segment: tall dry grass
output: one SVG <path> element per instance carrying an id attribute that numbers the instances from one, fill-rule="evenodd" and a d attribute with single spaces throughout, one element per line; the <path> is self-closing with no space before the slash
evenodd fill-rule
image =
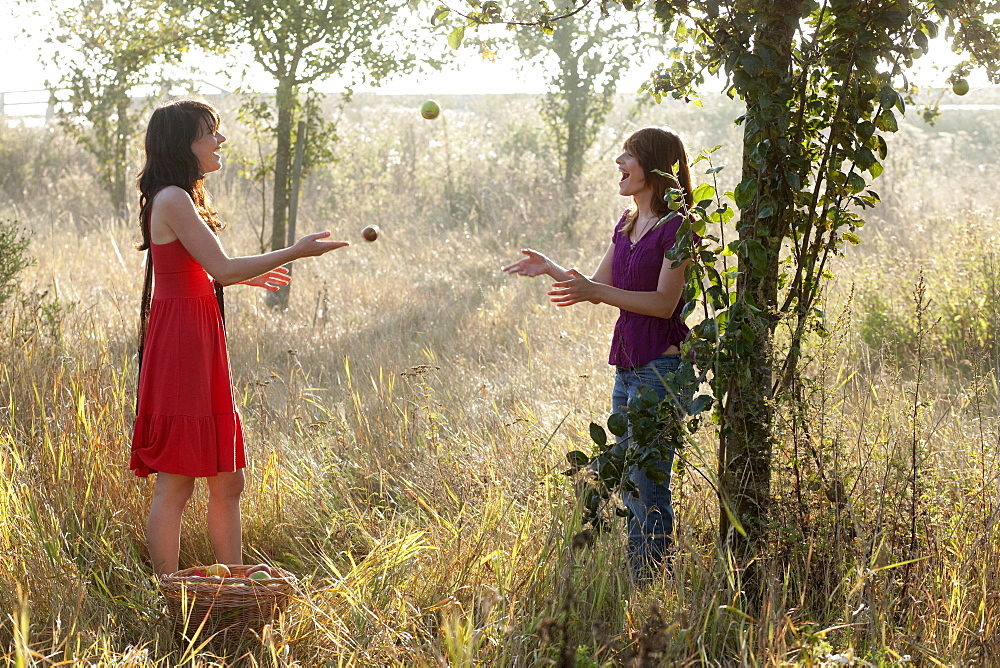
<path id="1" fill-rule="evenodd" d="M 570 236 L 553 223 L 566 208 L 554 186 L 559 177 L 541 129 L 524 110 L 525 100 L 446 100 L 441 124 L 418 120 L 412 100 L 360 98 L 343 112 L 339 162 L 308 177 L 298 229 L 328 228 L 354 244 L 323 259 L 296 263 L 290 310 L 275 314 L 250 287 L 227 290 L 232 366 L 251 450 L 244 510 L 247 561 L 273 561 L 301 576 L 301 593 L 278 634 L 240 648 L 175 642 L 147 566 L 142 530 L 152 483 L 135 479 L 126 465 L 135 384 L 134 331 L 141 272 L 134 231 L 106 218 L 81 216 L 99 195 L 80 207 L 12 196 L 4 211 L 35 231 L 21 298 L 5 311 L 0 384 L 0 637 L 7 661 L 22 664 L 228 665 L 816 665 L 977 664 L 997 654 L 996 387 L 990 365 L 962 365 L 941 353 L 943 344 L 974 355 L 970 342 L 937 329 L 943 276 L 925 270 L 922 298 L 919 273 L 902 273 L 889 237 L 906 236 L 911 267 L 932 266 L 952 256 L 954 246 L 918 243 L 908 224 L 939 220 L 905 210 L 924 183 L 900 181 L 866 250 L 842 258 L 826 304 L 832 336 L 814 342 L 809 372 L 783 414 L 775 475 L 774 541 L 761 566 L 769 584 L 758 608 L 745 601 L 741 572 L 715 544 L 717 505 L 711 483 L 716 436 L 706 429 L 684 453 L 685 470 L 674 483 L 679 521 L 673 576 L 637 593 L 624 578 L 622 537 L 615 531 L 586 544 L 579 531 L 563 453 L 588 446 L 587 425 L 605 420 L 611 378 L 604 358 L 614 311 L 600 306 L 557 310 L 546 303 L 544 281 L 515 280 L 498 272 L 524 246 L 535 246 L 585 270 L 595 265 L 622 203 L 615 194 L 612 159 L 626 127 L 667 122 L 691 137 L 692 149 L 728 142 L 721 161 L 734 165 L 733 131 L 679 106 L 617 111 L 581 187 L 581 219 Z M 223 241 L 235 253 L 257 252 L 260 191 L 229 168 L 211 183 L 229 227 Z M 203 525 L 205 497 L 200 488 L 182 528 L 182 566 L 214 560 Z M 893 299 L 905 328 L 882 328 L 892 337 L 910 336 L 906 356 L 892 340 L 876 346 L 869 314 L 880 304 L 871 294 Z M 230 152 L 235 160 L 256 150 L 235 127 Z M 359 228 L 375 221 L 385 233 L 374 245 L 360 242 Z M 979 285 L 947 273 L 957 292 Z M 86 178 L 63 165 L 53 180 Z M 975 227 L 990 235 L 996 224 L 984 214 Z M 914 127 L 911 142 L 930 131 Z"/>

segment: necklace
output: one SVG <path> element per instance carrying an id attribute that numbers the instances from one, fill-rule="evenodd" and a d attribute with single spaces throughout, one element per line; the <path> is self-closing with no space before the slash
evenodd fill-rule
<path id="1" fill-rule="evenodd" d="M 642 232 L 636 235 L 634 241 L 630 239 L 631 251 L 635 248 L 638 243 L 659 219 L 654 213 L 651 218 L 647 218 L 642 228 Z M 637 228 L 638 226 L 638 220 L 637 222 Z"/>

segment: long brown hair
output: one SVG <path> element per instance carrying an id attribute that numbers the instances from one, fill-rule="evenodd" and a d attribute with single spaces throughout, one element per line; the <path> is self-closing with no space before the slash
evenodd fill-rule
<path id="1" fill-rule="evenodd" d="M 634 156 L 644 171 L 646 181 L 652 188 L 651 206 L 655 214 L 662 218 L 671 214 L 669 204 L 665 199 L 667 192 L 672 189 L 679 189 L 683 191 L 687 209 L 693 207 L 693 193 L 687 157 L 683 142 L 675 132 L 666 128 L 651 127 L 638 130 L 625 141 L 623 148 Z M 634 203 L 621 230 L 626 236 L 631 232 L 636 222 L 638 211 Z M 664 173 L 657 173 L 654 169 Z"/>
<path id="2" fill-rule="evenodd" d="M 205 132 L 216 133 L 220 124 L 219 112 L 207 102 L 187 99 L 168 103 L 157 108 L 151 115 L 145 137 L 145 163 L 137 178 L 139 194 L 139 213 L 138 220 L 142 241 L 135 247 L 141 251 L 150 249 L 150 217 L 153 198 L 163 187 L 174 186 L 182 188 L 190 195 L 199 214 L 210 228 L 217 233 L 224 227 L 210 201 L 199 161 L 191 149 L 191 144 Z M 139 363 L 140 370 L 150 308 L 153 276 L 152 256 L 148 253 L 141 304 L 139 330 Z M 216 295 L 224 322 L 224 308 L 221 285 L 216 282 Z"/>

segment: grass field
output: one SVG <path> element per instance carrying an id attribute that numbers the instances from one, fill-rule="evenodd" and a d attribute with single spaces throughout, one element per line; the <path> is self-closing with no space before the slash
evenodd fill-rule
<path id="1" fill-rule="evenodd" d="M 908 124 L 892 142 L 881 207 L 862 232 L 864 243 L 838 259 L 825 306 L 832 335 L 814 343 L 797 413 L 782 411 L 772 547 L 762 563 L 769 584 L 760 609 L 751 611 L 741 592 L 740 574 L 715 542 L 718 507 L 711 483 L 717 437 L 709 428 L 696 435 L 674 487 L 679 523 L 673 576 L 636 593 L 624 577 L 622 536 L 615 531 L 583 545 L 564 453 L 589 448 L 588 423 L 606 421 L 611 377 L 605 358 L 615 311 L 604 306 L 551 307 L 544 281 L 509 278 L 498 269 L 530 245 L 586 272 L 595 267 L 624 202 L 616 195 L 613 156 L 628 129 L 666 121 L 685 134 L 692 151 L 722 143 L 723 186 L 739 161 L 722 102 L 700 112 L 673 106 L 616 111 L 580 187 L 579 219 L 570 232 L 556 223 L 568 205 L 558 196 L 556 162 L 524 98 L 446 100 L 438 123 L 419 120 L 414 100 L 362 97 L 343 112 L 337 163 L 310 174 L 303 192 L 299 230 L 330 229 L 353 246 L 295 266 L 290 309 L 277 314 L 265 305 L 263 292 L 239 286 L 226 290 L 232 368 L 249 446 L 244 537 L 247 562 L 272 562 L 300 576 L 299 593 L 278 633 L 239 647 L 174 641 L 145 554 L 143 526 L 153 484 L 133 477 L 127 462 L 135 383 L 135 328 L 142 273 L 134 228 L 104 215 L 88 159 L 53 130 L 2 130 L 8 166 L 0 217 L 32 230 L 32 265 L 2 312 L 0 388 L 0 654 L 13 665 L 210 665 L 495 666 L 581 665 L 985 665 L 1000 653 L 997 511 L 997 207 L 981 135 Z M 222 241 L 235 254 L 259 252 L 261 190 L 239 175 L 238 161 L 257 150 L 234 126 L 228 167 L 208 183 L 229 226 Z M 203 524 L 205 493 L 200 486 L 183 528 L 181 567 L 214 561 Z M 381 225 L 383 238 L 366 245 L 359 232 L 369 222 Z"/>

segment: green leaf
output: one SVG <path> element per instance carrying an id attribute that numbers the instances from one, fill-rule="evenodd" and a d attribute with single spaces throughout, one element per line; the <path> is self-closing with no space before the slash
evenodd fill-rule
<path id="1" fill-rule="evenodd" d="M 692 299 L 689 299 L 685 304 L 680 315 L 681 322 L 685 320 L 694 312 L 698 305 L 698 303 Z"/>
<path id="2" fill-rule="evenodd" d="M 695 203 L 700 204 L 707 202 L 710 203 L 713 199 L 715 197 L 716 191 L 714 187 L 708 184 L 701 184 L 694 190 L 693 197 Z"/>
<path id="3" fill-rule="evenodd" d="M 601 482 L 609 488 L 614 488 L 621 484 L 623 486 L 630 481 L 622 479 L 622 473 L 619 465 L 615 461 L 608 460 L 606 464 L 598 469 Z"/>
<path id="4" fill-rule="evenodd" d="M 746 242 L 745 247 L 746 254 L 752 266 L 757 270 L 763 271 L 767 265 L 767 253 L 759 241 L 752 239 Z"/>
<path id="5" fill-rule="evenodd" d="M 735 215 L 735 210 L 726 204 L 725 205 L 717 209 L 711 214 L 710 219 L 712 222 L 719 223 L 726 223 L 733 219 Z"/>
<path id="6" fill-rule="evenodd" d="M 878 153 L 880 159 L 884 160 L 887 156 L 888 150 L 887 144 L 883 136 L 875 136 L 872 140 L 876 143 L 874 148 Z"/>
<path id="7" fill-rule="evenodd" d="M 884 85 L 879 92 L 879 98 L 880 104 L 883 108 L 890 109 L 894 107 L 898 97 L 898 93 L 888 85 Z"/>
<path id="8" fill-rule="evenodd" d="M 447 38 L 449 46 L 453 49 L 458 49 L 461 45 L 464 38 L 465 29 L 465 25 L 460 25 L 451 32 Z"/>
<path id="9" fill-rule="evenodd" d="M 584 452 L 577 450 L 569 452 L 566 456 L 568 461 L 573 467 L 583 467 L 588 465 L 590 461 L 589 457 Z"/>
<path id="10" fill-rule="evenodd" d="M 847 186 L 852 193 L 857 193 L 862 191 L 867 185 L 865 179 L 859 174 L 855 172 L 851 172 L 847 181 Z"/>
<path id="11" fill-rule="evenodd" d="M 441 21 L 445 18 L 450 14 L 450 10 L 447 6 L 439 5 L 434 11 L 431 17 L 431 24 L 434 25 Z"/>
<path id="12" fill-rule="evenodd" d="M 692 311 L 697 302 L 695 300 L 699 299 L 702 294 L 702 282 L 698 280 L 694 280 L 685 284 L 684 295 L 687 302 L 684 311 L 688 311 L 687 306 L 692 306 Z"/>
<path id="13" fill-rule="evenodd" d="M 718 309 L 726 308 L 729 306 L 727 289 L 720 285 L 712 285 L 706 292 L 711 301 L 713 308 Z"/>
<path id="14" fill-rule="evenodd" d="M 623 437 L 627 433 L 628 427 L 628 422 L 624 415 L 620 412 L 615 412 L 608 418 L 608 430 L 614 435 L 618 437 Z"/>
<path id="15" fill-rule="evenodd" d="M 742 58 L 741 65 L 744 71 L 751 77 L 757 77 L 763 72 L 764 66 L 762 59 L 758 56 L 750 53 Z"/>
<path id="16" fill-rule="evenodd" d="M 844 232 L 842 235 L 844 239 L 853 244 L 854 245 L 859 245 L 861 242 L 860 238 L 855 234 L 851 232 Z"/>
<path id="17" fill-rule="evenodd" d="M 695 416 L 705 411 L 711 409 L 714 403 L 714 397 L 707 394 L 703 394 L 696 397 L 690 404 L 688 408 L 688 415 Z"/>
<path id="18" fill-rule="evenodd" d="M 858 137 L 865 139 L 870 138 L 874 133 L 876 129 L 875 125 L 871 121 L 865 120 L 858 123 L 856 130 Z"/>
<path id="19" fill-rule="evenodd" d="M 892 110 L 885 108 L 879 112 L 874 121 L 875 125 L 881 130 L 888 132 L 894 132 L 898 131 L 898 125 Z"/>
<path id="20" fill-rule="evenodd" d="M 734 193 L 736 206 L 741 209 L 745 208 L 756 198 L 757 192 L 757 180 L 751 177 L 743 180 L 736 188 Z"/>
<path id="21" fill-rule="evenodd" d="M 644 467 L 644 472 L 649 480 L 656 484 L 662 484 L 668 481 L 668 474 L 658 467 Z"/>
<path id="22" fill-rule="evenodd" d="M 604 428 L 597 424 L 592 422 L 590 425 L 590 434 L 591 438 L 598 447 L 604 447 L 607 443 L 607 434 L 604 429 Z"/>
<path id="23" fill-rule="evenodd" d="M 858 167 L 864 170 L 869 170 L 876 161 L 875 155 L 867 148 L 862 147 L 855 154 L 855 161 Z"/>
<path id="24" fill-rule="evenodd" d="M 745 146 L 744 153 L 752 166 L 760 167 L 765 164 L 767 155 L 771 148 L 771 140 L 765 139 L 755 144 L 747 153 Z"/>
<path id="25" fill-rule="evenodd" d="M 486 0 L 481 4 L 480 12 L 492 20 L 496 20 L 501 15 L 501 8 L 498 0 Z"/>

